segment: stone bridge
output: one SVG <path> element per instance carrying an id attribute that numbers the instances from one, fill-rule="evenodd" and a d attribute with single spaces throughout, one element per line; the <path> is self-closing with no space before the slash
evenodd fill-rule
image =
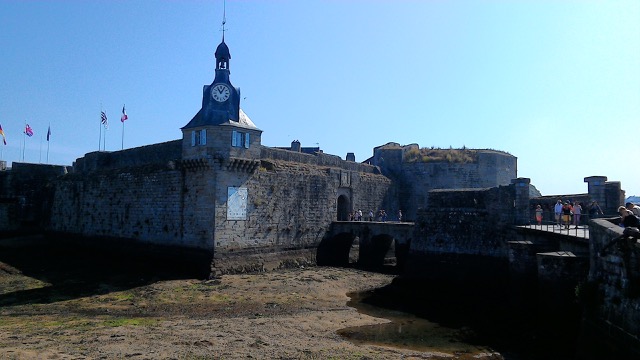
<path id="1" fill-rule="evenodd" d="M 324 238 L 318 247 L 317 260 L 318 265 L 347 266 L 352 262 L 357 261 L 358 266 L 369 268 L 379 267 L 385 264 L 385 258 L 395 257 L 397 269 L 402 269 L 406 261 L 414 231 L 414 222 L 377 222 L 355 221 L 337 221 L 332 223 Z"/>

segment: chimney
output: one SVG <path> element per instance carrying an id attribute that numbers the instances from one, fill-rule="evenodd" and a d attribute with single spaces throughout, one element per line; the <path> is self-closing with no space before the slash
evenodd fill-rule
<path id="1" fill-rule="evenodd" d="M 291 144 L 291 151 L 297 152 L 301 152 L 301 145 L 299 141 L 298 140 L 294 140 Z"/>

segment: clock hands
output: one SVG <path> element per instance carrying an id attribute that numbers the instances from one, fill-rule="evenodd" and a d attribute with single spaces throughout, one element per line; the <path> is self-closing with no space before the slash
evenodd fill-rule
<path id="1" fill-rule="evenodd" d="M 229 87 L 223 84 L 219 84 L 215 86 L 214 86 L 212 90 L 211 91 L 211 95 L 216 101 L 221 102 L 225 101 L 229 98 L 230 94 L 230 90 Z"/>

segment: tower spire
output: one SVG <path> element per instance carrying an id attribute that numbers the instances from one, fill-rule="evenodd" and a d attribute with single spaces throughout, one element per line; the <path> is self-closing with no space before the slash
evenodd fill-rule
<path id="1" fill-rule="evenodd" d="M 226 19 L 226 0 L 224 0 L 223 3 L 223 12 L 222 29 L 222 42 L 224 42 L 225 29 Z"/>
<path id="2" fill-rule="evenodd" d="M 226 20 L 226 1 L 224 1 L 223 15 L 222 26 L 222 30 L 223 34 L 221 43 L 218 46 L 215 53 L 216 61 L 216 70 L 223 70 L 221 69 L 228 70 L 229 68 L 229 61 L 231 57 L 227 46 L 224 39 Z"/>

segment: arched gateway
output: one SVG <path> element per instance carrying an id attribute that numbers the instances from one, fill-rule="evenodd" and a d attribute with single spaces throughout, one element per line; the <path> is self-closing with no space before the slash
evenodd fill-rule
<path id="1" fill-rule="evenodd" d="M 345 221 L 349 220 L 350 204 L 348 197 L 345 195 L 341 195 L 338 197 L 337 206 L 337 220 L 340 221 Z"/>

